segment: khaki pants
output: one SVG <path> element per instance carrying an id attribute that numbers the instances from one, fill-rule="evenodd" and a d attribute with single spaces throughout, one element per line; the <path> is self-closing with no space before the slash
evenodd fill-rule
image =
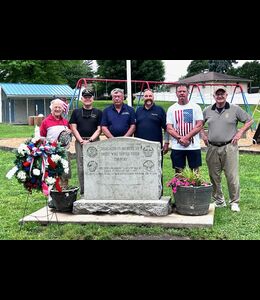
<path id="1" fill-rule="evenodd" d="M 230 143 L 228 145 L 220 147 L 210 145 L 207 151 L 206 160 L 208 167 L 210 179 L 213 186 L 213 198 L 217 203 L 221 203 L 225 201 L 221 185 L 221 174 L 223 170 L 227 181 L 230 200 L 230 203 L 239 203 L 240 192 L 239 175 L 239 155 L 238 146 Z"/>

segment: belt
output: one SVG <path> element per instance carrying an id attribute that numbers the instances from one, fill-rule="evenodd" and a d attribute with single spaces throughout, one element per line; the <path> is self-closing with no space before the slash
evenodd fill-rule
<path id="1" fill-rule="evenodd" d="M 227 142 L 217 142 L 217 143 L 209 141 L 209 145 L 210 144 L 214 146 L 221 147 L 231 143 L 233 141 L 231 140 Z"/>

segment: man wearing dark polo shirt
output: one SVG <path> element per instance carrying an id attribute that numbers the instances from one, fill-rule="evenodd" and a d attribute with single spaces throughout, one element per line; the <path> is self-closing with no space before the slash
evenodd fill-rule
<path id="1" fill-rule="evenodd" d="M 84 180 L 83 157 L 83 145 L 98 140 L 101 133 L 101 126 L 102 112 L 94 107 L 93 109 L 94 97 L 94 93 L 90 90 L 82 90 L 82 96 L 81 100 L 83 105 L 83 107 L 79 109 L 75 109 L 72 114 L 69 122 L 71 125 L 71 129 L 76 139 L 75 144 L 76 156 L 78 173 L 78 177 L 80 185 L 80 194 L 83 195 L 84 193 Z"/>
<path id="2" fill-rule="evenodd" d="M 124 99 L 124 91 L 116 87 L 111 93 L 113 104 L 105 109 L 104 108 L 101 125 L 102 127 L 102 131 L 107 138 L 120 137 L 124 136 L 125 137 L 131 137 L 135 131 L 136 126 L 135 125 L 135 112 L 133 108 L 123 103 Z"/>
<path id="3" fill-rule="evenodd" d="M 154 104 L 154 96 L 153 92 L 149 89 L 144 91 L 144 106 L 137 109 L 136 114 L 136 128 L 135 137 L 145 139 L 151 141 L 161 142 L 162 155 L 168 153 L 169 143 L 169 135 L 166 131 L 166 114 L 163 108 Z M 164 131 L 164 138 L 165 142 L 163 146 L 163 129 Z"/>
<path id="4" fill-rule="evenodd" d="M 153 92 L 149 89 L 144 91 L 143 99 L 144 97 L 144 106 L 137 109 L 136 114 L 136 128 L 135 137 L 151 141 L 160 142 L 162 151 L 161 154 L 161 165 L 163 168 L 163 155 L 167 153 L 169 148 L 169 135 L 166 130 L 166 114 L 163 108 L 154 104 L 154 96 Z M 164 130 L 164 138 L 165 142 L 163 146 L 163 135 L 162 130 Z M 163 186 L 163 175 L 161 176 L 162 180 L 162 188 Z M 162 196 L 163 194 L 163 187 L 162 189 Z"/>
<path id="5" fill-rule="evenodd" d="M 241 108 L 239 106 L 228 103 L 227 98 L 228 95 L 225 87 L 219 87 L 215 89 L 214 98 L 216 103 L 206 108 L 203 112 L 205 124 L 207 121 L 208 127 L 208 135 L 202 130 L 201 135 L 208 148 L 206 157 L 210 178 L 213 185 L 213 197 L 216 207 L 225 207 L 226 205 L 221 185 L 221 174 L 223 170 L 227 181 L 228 189 L 229 193 L 231 210 L 235 212 L 239 212 L 240 189 L 239 180 L 239 159 L 238 142 L 245 131 L 249 129 L 253 122 L 251 116 Z M 237 126 L 238 122 L 246 123 L 243 127 L 237 130 Z"/>

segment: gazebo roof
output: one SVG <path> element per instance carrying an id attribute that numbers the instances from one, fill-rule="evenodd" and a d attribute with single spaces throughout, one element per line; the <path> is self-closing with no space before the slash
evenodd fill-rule
<path id="1" fill-rule="evenodd" d="M 197 83 L 216 82 L 225 82 L 229 83 L 246 82 L 251 82 L 252 80 L 247 79 L 229 75 L 215 72 L 208 72 L 206 73 L 201 73 L 178 81 L 178 83 L 186 83 L 188 84 L 193 83 Z"/>

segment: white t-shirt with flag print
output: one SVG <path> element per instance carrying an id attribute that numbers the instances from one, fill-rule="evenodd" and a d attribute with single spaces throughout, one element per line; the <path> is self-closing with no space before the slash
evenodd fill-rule
<path id="1" fill-rule="evenodd" d="M 182 136 L 187 135 L 195 126 L 196 122 L 203 119 L 203 114 L 201 109 L 199 105 L 194 103 L 189 103 L 185 105 L 181 105 L 176 103 L 169 107 L 167 114 L 167 124 L 172 124 L 174 129 Z M 200 138 L 199 133 L 192 138 L 191 144 L 187 147 L 182 146 L 175 138 L 171 137 L 171 145 L 172 149 L 177 150 L 197 150 L 201 148 L 200 143 Z"/>

